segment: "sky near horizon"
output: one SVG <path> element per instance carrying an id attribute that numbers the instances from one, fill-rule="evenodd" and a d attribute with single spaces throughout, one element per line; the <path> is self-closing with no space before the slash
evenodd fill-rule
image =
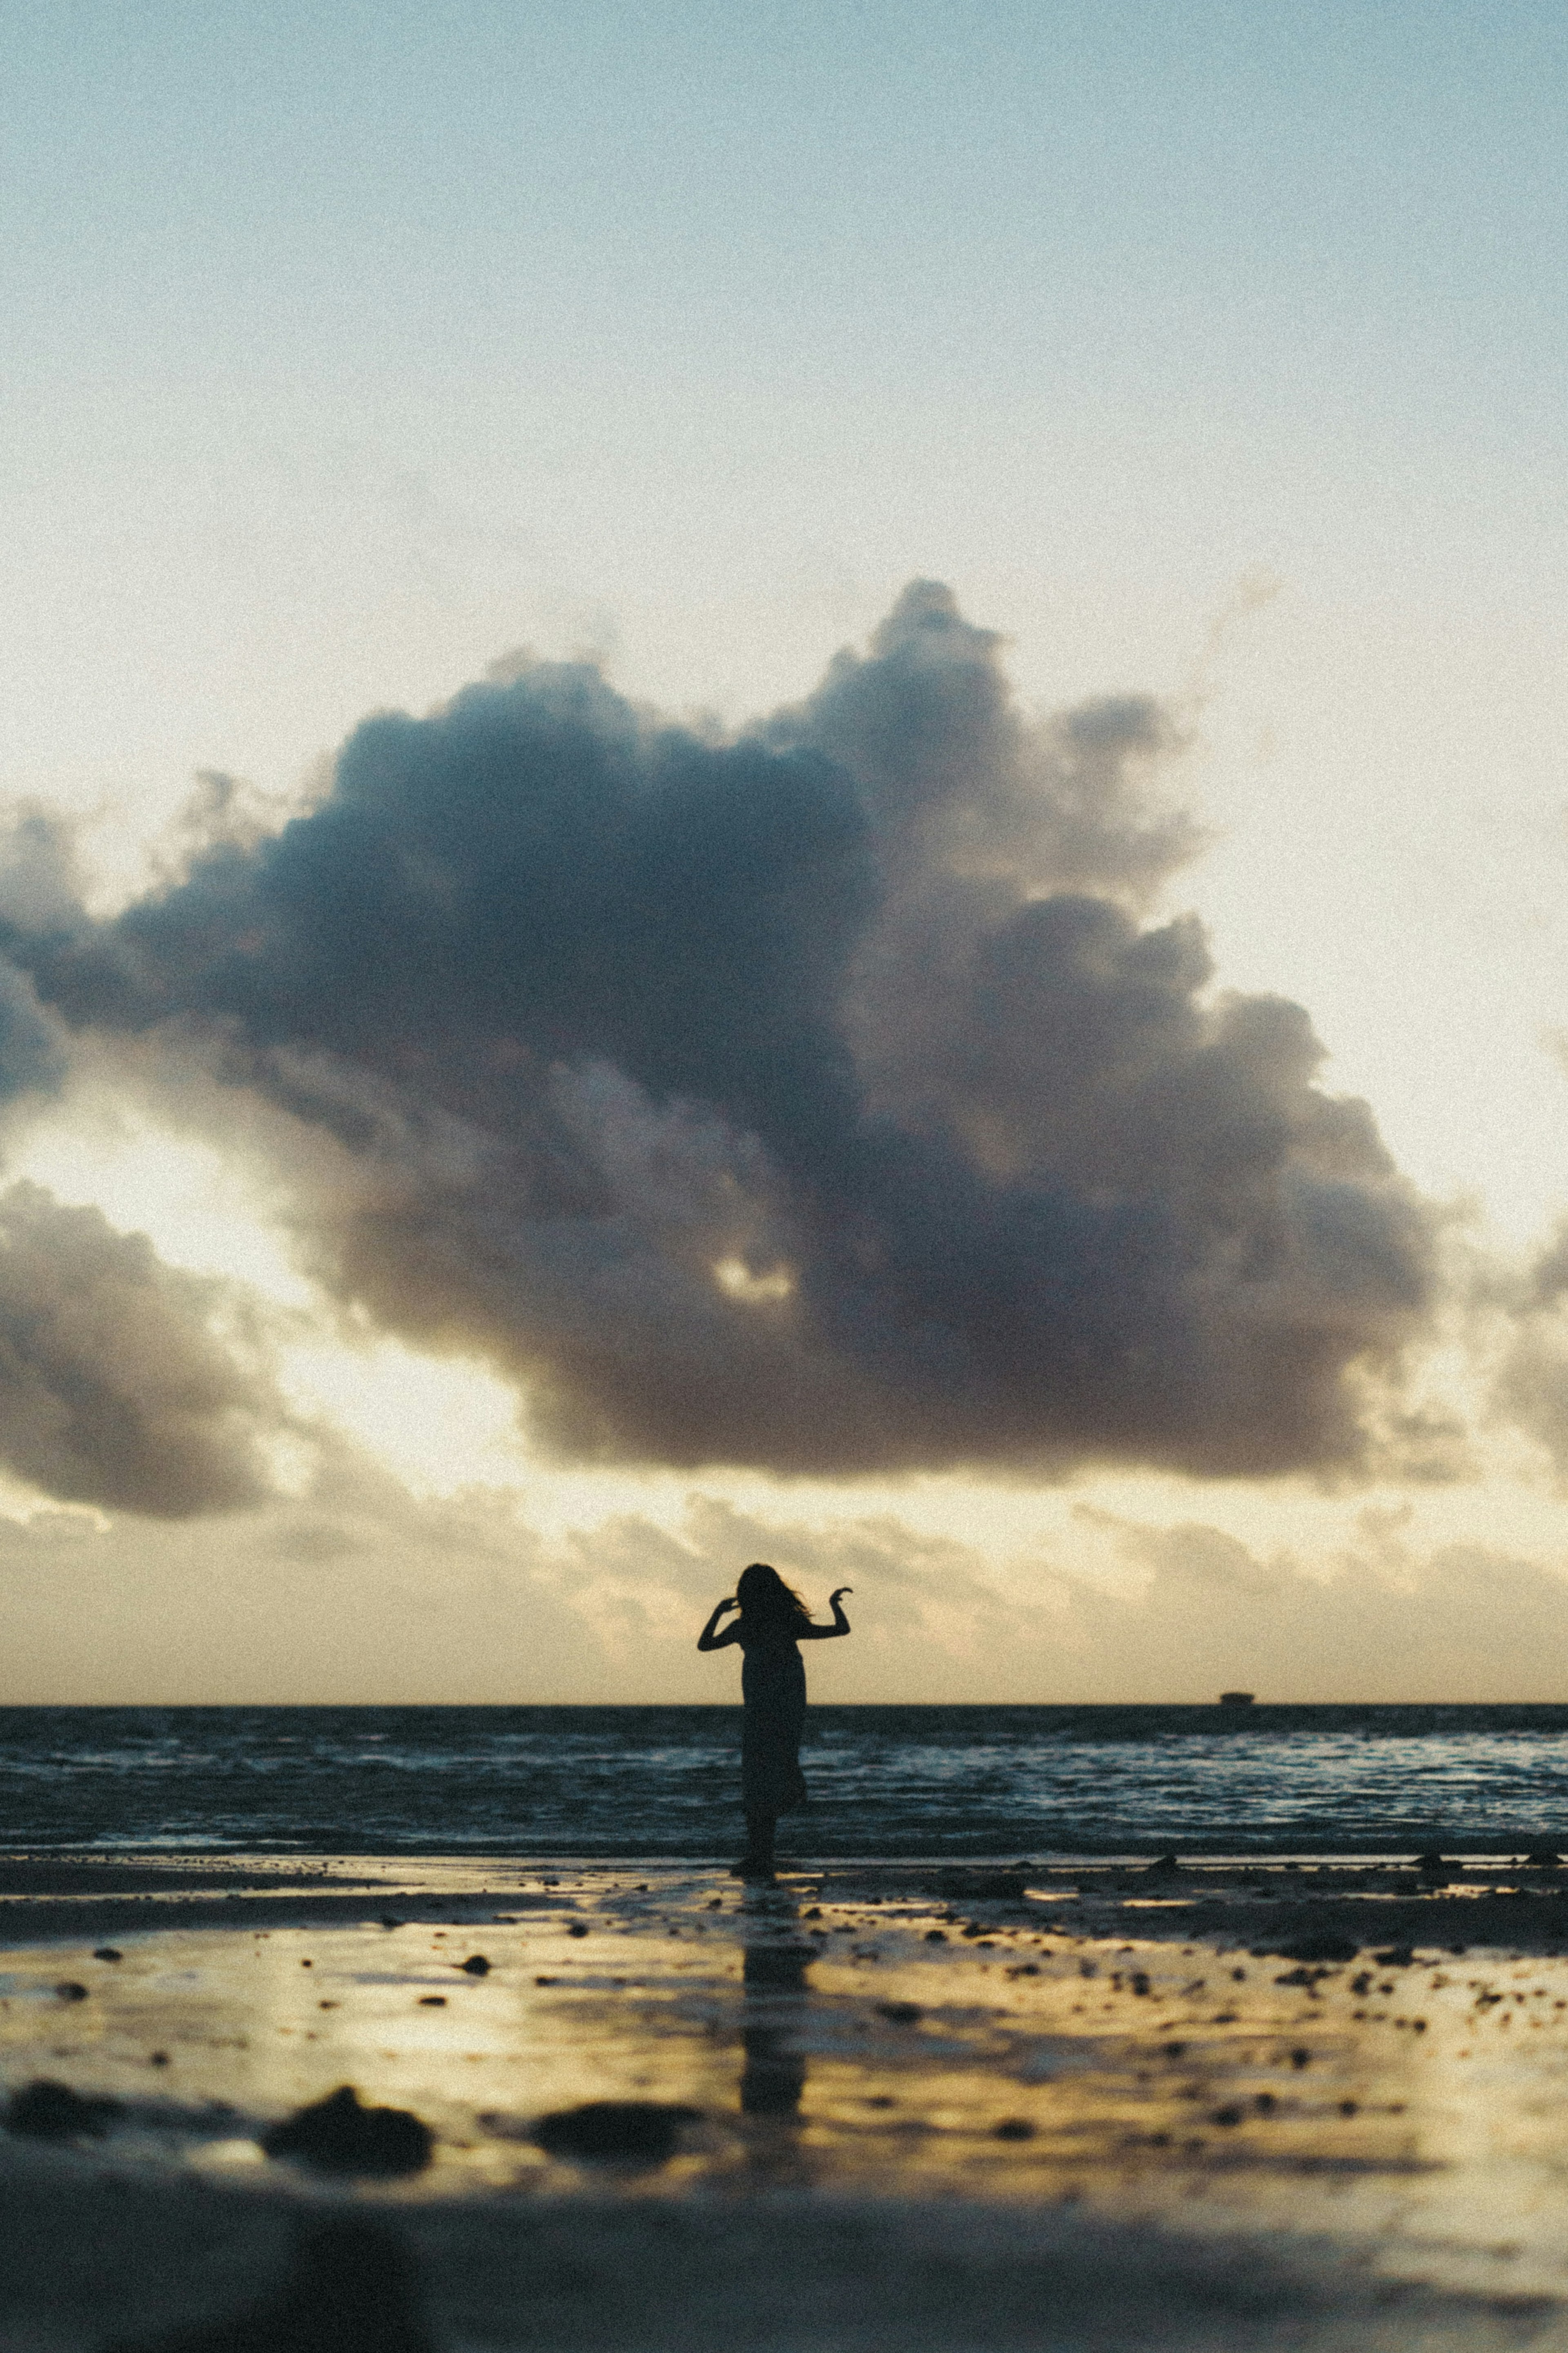
<path id="1" fill-rule="evenodd" d="M 1552 5 L 21 5 L 3 7 L 4 476 L 0 1114 L 0 1700 L 729 1698 L 694 1627 L 750 1556 L 857 1590 L 857 1640 L 812 1661 L 820 1696 L 871 1698 L 1568 1698 L 1568 693 L 1564 675 L 1568 24 Z"/>

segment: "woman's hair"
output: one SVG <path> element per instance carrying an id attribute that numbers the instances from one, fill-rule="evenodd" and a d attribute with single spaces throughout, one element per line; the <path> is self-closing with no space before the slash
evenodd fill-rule
<path id="1" fill-rule="evenodd" d="M 744 1569 L 736 1585 L 736 1596 L 744 1617 L 752 1620 L 788 1626 L 809 1620 L 809 1612 L 801 1596 L 769 1564 L 752 1563 Z"/>

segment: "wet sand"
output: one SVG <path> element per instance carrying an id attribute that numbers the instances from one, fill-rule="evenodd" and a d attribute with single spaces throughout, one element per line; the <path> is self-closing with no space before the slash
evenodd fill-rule
<path id="1" fill-rule="evenodd" d="M 742 1889 L 715 1866 L 597 1868 L 354 1858 L 131 1865 L 0 1862 L 0 2076 L 9 2094 L 41 2078 L 119 2105 L 96 2138 L 0 2134 L 0 2344 L 49 2353 L 215 2318 L 276 2284 L 298 2217 L 361 2212 L 392 2227 L 418 2260 L 435 2341 L 445 2348 L 983 2347 L 1568 2347 L 1568 1870 L 1368 1863 L 1036 1866 L 1010 1873 L 898 1864 L 787 1873 L 773 1889 Z M 431 2126 L 432 2162 L 395 2181 L 342 2180 L 261 2148 L 268 2127 L 344 2083 Z M 643 2166 L 549 2152 L 536 2137 L 541 2117 L 600 2100 L 674 2104 L 669 2155 Z"/>

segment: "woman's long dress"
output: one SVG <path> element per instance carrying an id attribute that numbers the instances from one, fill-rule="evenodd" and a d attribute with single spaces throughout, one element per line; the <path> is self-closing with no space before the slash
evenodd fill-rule
<path id="1" fill-rule="evenodd" d="M 795 1639 L 771 1629 L 749 1637 L 742 1629 L 743 1666 L 742 1789 L 744 1810 L 773 1817 L 792 1810 L 806 1801 L 806 1788 L 798 1757 L 806 1704 L 805 1669 Z"/>

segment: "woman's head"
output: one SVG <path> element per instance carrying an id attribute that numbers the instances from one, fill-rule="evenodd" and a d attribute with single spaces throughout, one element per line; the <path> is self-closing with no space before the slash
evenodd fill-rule
<path id="1" fill-rule="evenodd" d="M 783 1625 L 807 1619 L 809 1614 L 802 1599 L 769 1564 L 752 1563 L 743 1570 L 736 1585 L 736 1597 L 744 1616 L 755 1621 L 775 1621 Z"/>

